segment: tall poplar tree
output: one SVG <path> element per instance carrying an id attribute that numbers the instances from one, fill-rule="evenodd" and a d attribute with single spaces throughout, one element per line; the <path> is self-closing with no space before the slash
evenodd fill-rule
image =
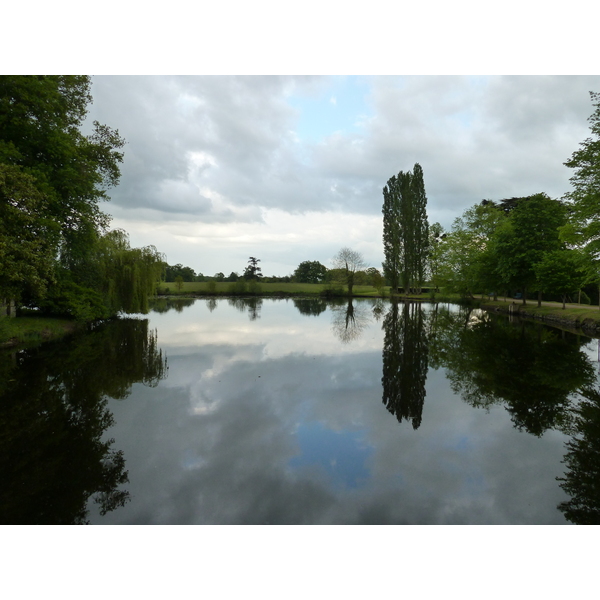
<path id="1" fill-rule="evenodd" d="M 407 292 L 410 289 L 420 290 L 425 278 L 428 246 L 429 246 L 426 206 L 427 202 L 422 167 L 416 162 L 412 172 L 401 172 L 396 176 L 391 176 L 383 190 L 383 239 L 385 260 L 383 264 L 384 273 L 392 288 L 397 289 L 401 284 Z"/>

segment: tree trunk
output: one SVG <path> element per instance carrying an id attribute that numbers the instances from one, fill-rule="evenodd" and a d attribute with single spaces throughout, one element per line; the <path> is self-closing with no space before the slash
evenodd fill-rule
<path id="1" fill-rule="evenodd" d="M 542 299 L 542 292 L 540 291 L 538 291 L 538 303 L 537 305 L 539 309 L 541 307 Z"/>
<path id="2" fill-rule="evenodd" d="M 562 309 L 565 309 L 566 305 L 566 294 L 564 294 L 563 297 L 563 304 Z"/>

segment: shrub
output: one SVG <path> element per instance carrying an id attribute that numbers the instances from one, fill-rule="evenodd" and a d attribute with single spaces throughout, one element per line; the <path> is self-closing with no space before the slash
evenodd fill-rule
<path id="1" fill-rule="evenodd" d="M 244 280 L 239 280 L 236 282 L 231 284 L 228 288 L 228 293 L 234 295 L 241 295 L 245 293 L 247 289 L 246 284 Z"/>

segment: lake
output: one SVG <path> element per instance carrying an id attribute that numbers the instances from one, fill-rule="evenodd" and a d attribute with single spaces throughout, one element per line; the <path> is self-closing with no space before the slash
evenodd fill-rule
<path id="1" fill-rule="evenodd" d="M 533 323 L 516 321 L 460 305 L 355 300 L 221 298 L 188 300 L 155 300 L 151 314 L 107 323 L 85 334 L 17 352 L 3 351 L 0 367 L 0 516 L 3 523 L 183 524 L 549 524 L 594 523 L 599 521 L 600 419 L 598 340 Z"/>

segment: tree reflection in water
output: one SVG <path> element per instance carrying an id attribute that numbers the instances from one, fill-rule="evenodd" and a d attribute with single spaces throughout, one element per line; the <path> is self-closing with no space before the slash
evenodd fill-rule
<path id="1" fill-rule="evenodd" d="M 383 355 L 383 402 L 391 413 L 395 415 L 400 423 L 403 419 L 410 422 L 415 430 L 420 426 L 426 391 L 425 386 L 428 367 L 428 345 L 424 312 L 420 304 L 407 302 L 400 305 L 393 301 L 383 321 L 384 336 Z"/>
<path id="2" fill-rule="evenodd" d="M 194 298 L 183 298 L 161 297 L 149 299 L 149 308 L 152 312 L 165 313 L 173 309 L 180 314 L 185 308 L 194 304 L 195 300 Z"/>
<path id="3" fill-rule="evenodd" d="M 361 336 L 364 330 L 368 325 L 371 319 L 366 302 L 360 302 L 355 306 L 352 299 L 348 299 L 347 304 L 343 305 L 331 303 L 332 319 L 332 328 L 336 336 L 341 342 L 345 344 L 357 339 Z"/>
<path id="4" fill-rule="evenodd" d="M 563 461 L 569 470 L 563 478 L 557 478 L 562 489 L 571 496 L 571 500 L 561 503 L 558 507 L 569 521 L 577 524 L 592 525 L 600 524 L 600 391 L 587 386 L 580 391 L 584 399 L 573 410 L 574 416 L 574 437 L 566 443 L 567 451 Z"/>
<path id="5" fill-rule="evenodd" d="M 294 305 L 301 314 L 309 316 L 317 316 L 326 311 L 328 305 L 327 301 L 321 298 L 293 298 Z"/>
<path id="6" fill-rule="evenodd" d="M 128 481 L 123 452 L 111 448 L 115 440 L 102 438 L 115 420 L 107 407 L 107 398 L 125 399 L 130 393 L 132 384 L 138 381 L 153 387 L 167 374 L 166 359 L 158 348 L 156 334 L 148 331 L 148 320 L 123 319 L 104 324 L 93 331 L 59 342 L 46 344 L 14 354 L 6 352 L 0 355 L 0 518 L 2 524 L 78 524 L 86 522 L 88 498 L 93 497 L 102 515 L 123 505 L 129 499 L 129 493 L 119 488 Z"/>
<path id="7" fill-rule="evenodd" d="M 568 434 L 571 418 L 570 408 L 574 393 L 580 388 L 590 384 L 594 377 L 593 367 L 581 348 L 590 338 L 546 327 L 539 323 L 525 322 L 511 322 L 507 319 L 463 306 L 458 313 L 442 309 L 434 312 L 431 324 L 430 358 L 433 368 L 444 367 L 453 390 L 474 407 L 485 407 L 504 401 L 515 427 L 537 436 L 554 427 Z"/>
<path id="8" fill-rule="evenodd" d="M 254 321 L 260 318 L 260 313 L 264 299 L 257 297 L 250 297 L 246 298 L 236 297 L 229 297 L 228 300 L 229 305 L 233 306 L 242 313 L 247 310 L 250 321 Z"/>

